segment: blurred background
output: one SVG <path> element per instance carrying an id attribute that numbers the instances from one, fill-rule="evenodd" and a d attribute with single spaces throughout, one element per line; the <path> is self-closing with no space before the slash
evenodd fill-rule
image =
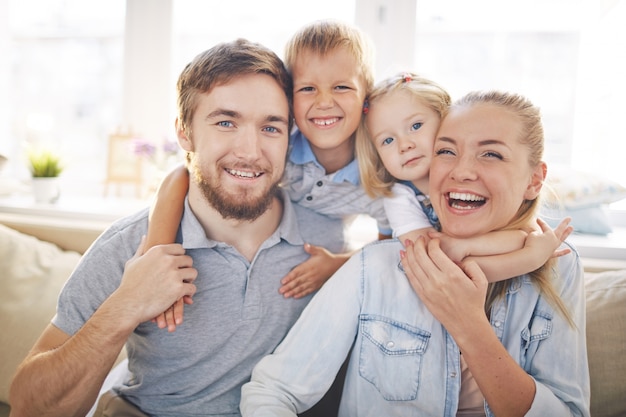
<path id="1" fill-rule="evenodd" d="M 376 79 L 407 68 L 440 82 L 455 98 L 471 90 L 493 88 L 512 90 L 525 94 L 542 108 L 547 138 L 546 160 L 551 164 L 583 170 L 626 184 L 626 171 L 622 163 L 626 148 L 626 135 L 620 121 L 626 116 L 626 0 L 541 0 L 509 1 L 483 0 L 318 0 L 311 2 L 232 0 L 226 2 L 202 0 L 0 0 L 0 153 L 8 159 L 0 170 L 0 194 L 7 194 L 31 178 L 26 163 L 26 150 L 31 146 L 46 146 L 59 152 L 64 162 L 63 195 L 104 196 L 110 135 L 126 132 L 151 146 L 149 156 L 135 149 L 133 158 L 151 159 L 160 172 L 181 159 L 168 148 L 174 139 L 175 81 L 183 67 L 198 53 L 221 41 L 242 37 L 265 44 L 281 56 L 285 42 L 302 25 L 320 18 L 335 18 L 354 23 L 370 35 L 376 45 Z"/>

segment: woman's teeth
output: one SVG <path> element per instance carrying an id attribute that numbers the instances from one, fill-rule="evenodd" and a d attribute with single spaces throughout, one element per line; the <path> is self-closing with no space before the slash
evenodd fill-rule
<path id="1" fill-rule="evenodd" d="M 475 208 L 484 204 L 486 200 L 484 197 L 477 195 L 468 193 L 464 193 L 451 192 L 449 195 L 449 203 L 451 207 L 457 209 L 466 210 Z"/>

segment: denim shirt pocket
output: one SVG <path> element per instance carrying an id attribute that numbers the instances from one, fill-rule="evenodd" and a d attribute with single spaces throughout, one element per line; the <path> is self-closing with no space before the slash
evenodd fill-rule
<path id="1" fill-rule="evenodd" d="M 415 400 L 417 396 L 422 359 L 427 347 L 431 334 L 404 323 L 378 316 L 362 315 L 360 319 L 360 331 L 362 336 L 359 359 L 359 372 L 362 378 L 373 384 L 386 401 L 408 401 Z"/>
<path id="2" fill-rule="evenodd" d="M 552 317 L 549 313 L 535 312 L 528 326 L 522 329 L 521 336 L 520 366 L 528 372 L 529 372 L 532 359 L 539 348 L 542 341 L 548 338 L 552 332 Z"/>

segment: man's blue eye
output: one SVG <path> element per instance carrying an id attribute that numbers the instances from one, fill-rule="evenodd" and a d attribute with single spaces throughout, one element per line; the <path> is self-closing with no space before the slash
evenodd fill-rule
<path id="1" fill-rule="evenodd" d="M 218 126 L 225 127 L 229 127 L 233 126 L 232 122 L 226 121 L 221 121 L 217 123 Z"/>
<path id="2" fill-rule="evenodd" d="M 423 123 L 419 122 L 417 122 L 412 125 L 412 130 L 418 130 L 422 127 Z"/>

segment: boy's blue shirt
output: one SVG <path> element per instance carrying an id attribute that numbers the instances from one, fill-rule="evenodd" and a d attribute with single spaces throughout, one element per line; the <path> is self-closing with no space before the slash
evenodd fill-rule
<path id="1" fill-rule="evenodd" d="M 309 163 L 315 163 L 319 168 L 324 169 L 317 160 L 311 148 L 310 143 L 298 129 L 290 136 L 290 149 L 289 160 L 295 164 L 302 165 Z M 353 159 L 350 163 L 336 172 L 332 179 L 333 182 L 340 183 L 344 181 L 347 181 L 355 185 L 360 185 L 360 177 L 357 160 Z"/>
<path id="2" fill-rule="evenodd" d="M 361 184 L 357 161 L 353 160 L 347 165 L 336 172 L 328 175 L 324 168 L 317 160 L 306 137 L 296 128 L 290 138 L 288 157 L 284 176 L 281 185 L 288 193 L 292 201 L 317 212 L 333 218 L 342 218 L 346 226 L 359 214 L 368 215 L 376 220 L 380 234 L 391 235 L 391 229 L 385 212 L 382 198 L 373 199 L 366 194 Z"/>

